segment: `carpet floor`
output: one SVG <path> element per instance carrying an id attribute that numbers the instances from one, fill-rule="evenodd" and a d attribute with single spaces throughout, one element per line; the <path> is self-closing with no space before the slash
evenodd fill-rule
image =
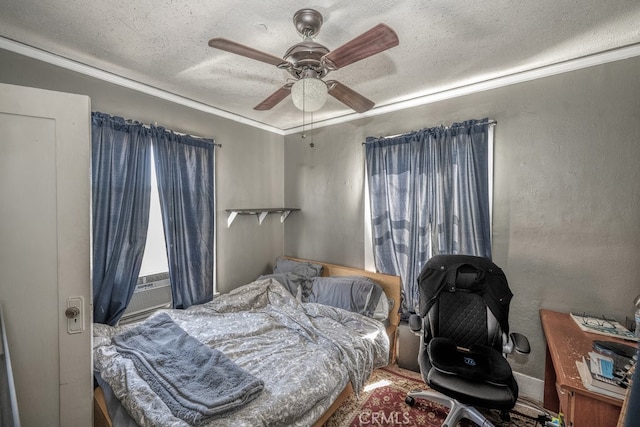
<path id="1" fill-rule="evenodd" d="M 418 389 L 427 389 L 419 373 L 395 367 L 386 367 L 375 371 L 360 396 L 351 395 L 327 421 L 323 426 L 328 427 L 402 426 L 410 427 L 415 426 L 440 427 L 447 415 L 449 409 L 436 403 L 420 399 L 412 406 L 406 405 L 405 400 L 406 394 L 410 391 Z M 515 426 L 520 427 L 527 427 L 544 426 L 544 422 L 538 420 L 540 415 L 554 416 L 541 409 L 536 403 L 519 400 L 510 414 L 510 421 L 501 421 L 499 411 L 483 411 L 484 415 L 497 427 Z M 464 421 L 459 427 L 475 427 L 474 422 Z"/>

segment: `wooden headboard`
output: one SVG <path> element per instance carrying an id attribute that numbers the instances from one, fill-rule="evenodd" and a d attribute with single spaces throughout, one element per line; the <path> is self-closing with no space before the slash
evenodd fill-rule
<path id="1" fill-rule="evenodd" d="M 380 273 L 344 266 L 317 261 L 297 258 L 288 256 L 283 256 L 285 258 L 296 261 L 318 264 L 323 266 L 323 276 L 362 276 L 367 277 L 373 280 L 381 286 L 387 297 L 393 300 L 394 304 L 389 313 L 387 331 L 390 341 L 390 364 L 394 364 L 396 359 L 396 348 L 398 328 L 400 321 L 400 315 L 399 310 L 401 302 L 401 278 L 397 276 Z"/>

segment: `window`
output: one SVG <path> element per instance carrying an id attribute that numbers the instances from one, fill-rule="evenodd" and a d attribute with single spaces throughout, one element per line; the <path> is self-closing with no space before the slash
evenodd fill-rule
<path id="1" fill-rule="evenodd" d="M 170 308 L 172 304 L 172 296 L 168 270 L 168 260 L 166 250 L 165 238 L 158 191 L 153 148 L 151 148 L 151 187 L 149 221 L 147 236 L 142 263 L 135 291 L 127 307 L 120 320 L 120 325 L 144 319 L 156 310 L 162 308 Z"/>
<path id="2" fill-rule="evenodd" d="M 141 269 L 138 277 L 142 277 L 159 273 L 168 272 L 168 263 L 166 250 L 164 229 L 163 228 L 156 174 L 153 149 L 151 149 L 151 185 L 150 206 L 149 223 L 146 242 Z"/>

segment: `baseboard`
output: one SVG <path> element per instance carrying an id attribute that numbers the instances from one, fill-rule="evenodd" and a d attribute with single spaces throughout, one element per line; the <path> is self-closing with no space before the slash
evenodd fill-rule
<path id="1" fill-rule="evenodd" d="M 544 381 L 536 378 L 532 377 L 516 372 L 514 372 L 514 376 L 518 384 L 519 390 L 519 396 L 531 399 L 537 402 L 543 403 L 544 389 Z"/>

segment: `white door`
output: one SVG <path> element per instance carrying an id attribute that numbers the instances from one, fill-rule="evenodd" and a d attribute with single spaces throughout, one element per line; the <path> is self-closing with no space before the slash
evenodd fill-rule
<path id="1" fill-rule="evenodd" d="M 90 272 L 90 103 L 89 97 L 16 86 L 0 84 L 0 299 L 4 312 L 21 423 L 23 427 L 60 426 L 87 427 L 92 425 L 91 291 Z M 76 306 L 81 312 L 71 320 L 64 316 L 68 306 Z"/>

